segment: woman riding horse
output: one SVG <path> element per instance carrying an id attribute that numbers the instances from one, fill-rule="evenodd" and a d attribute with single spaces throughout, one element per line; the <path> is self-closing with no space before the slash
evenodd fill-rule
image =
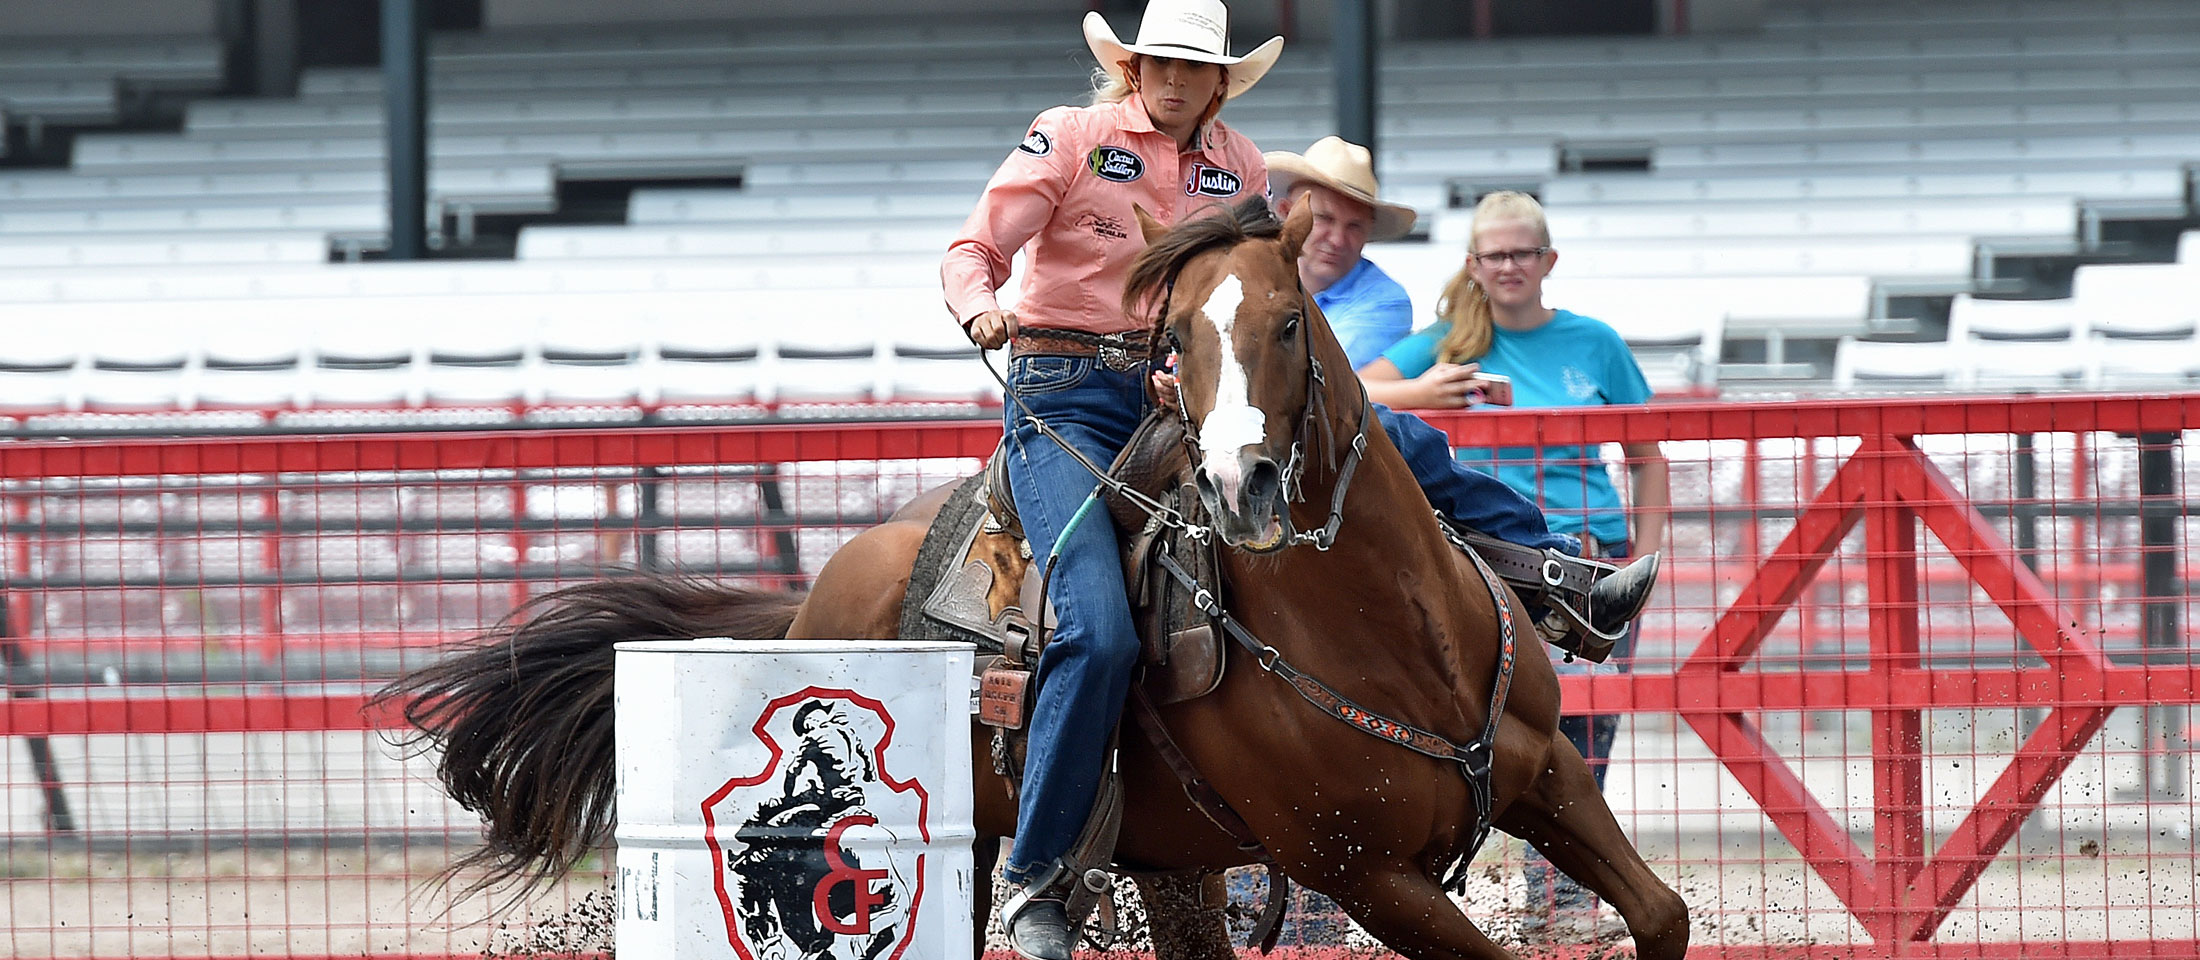
<path id="1" fill-rule="evenodd" d="M 1200 531 L 1213 544 L 1216 589 L 1196 592 L 1231 641 L 1218 684 L 1205 696 L 1164 706 L 1139 701 L 1140 737 L 1124 737 L 1116 754 L 1123 828 L 1111 854 L 1147 895 L 1160 960 L 1233 960 L 1219 908 L 1183 895 L 1217 872 L 1261 859 L 1339 903 L 1367 932 L 1412 960 L 1507 957 L 1446 894 L 1492 826 L 1525 839 L 1619 911 L 1643 960 L 1678 960 L 1689 942 L 1687 907 L 1633 851 L 1576 749 L 1557 732 L 1559 682 L 1545 657 L 1517 656 L 1518 598 L 1442 531 L 1404 457 L 1380 429 L 1357 378 L 1319 373 L 1344 368 L 1346 356 L 1296 277 L 1310 212 L 1279 224 L 1257 197 L 1222 216 L 1195 218 L 1172 230 L 1141 221 L 1148 247 L 1125 278 L 1127 300 L 1162 303 L 1158 332 L 1181 358 L 1178 413 L 1195 474 L 1277 472 L 1276 490 L 1212 502 Z M 441 754 L 437 772 L 453 797 L 486 820 L 485 843 L 455 866 L 487 866 L 474 890 L 514 878 L 538 886 L 565 874 L 612 838 L 615 791 L 613 677 L 618 641 L 704 637 L 895 638 L 918 555 L 956 484 L 920 496 L 833 553 L 807 595 L 734 587 L 654 574 L 584 584 L 541 596 L 469 647 L 402 680 L 384 694 Z M 974 817 L 982 856 L 1015 831 L 1020 813 L 1009 776 L 989 762 L 991 737 L 973 725 Z M 1318 522 L 1328 550 L 1279 545 L 1274 530 L 1282 518 Z"/>
<path id="2" fill-rule="evenodd" d="M 1277 37 L 1239 58 L 1227 54 L 1227 11 L 1221 0 L 1151 0 L 1134 44 L 1121 44 L 1099 14 L 1086 15 L 1084 36 L 1100 64 L 1093 104 L 1044 111 L 995 174 L 941 266 L 947 305 L 973 341 L 986 349 L 1012 344 L 1004 419 L 1010 488 L 1030 543 L 1057 547 L 1048 584 L 1059 622 L 1041 660 L 1014 845 L 1004 872 L 1012 888 L 1000 918 L 1016 952 L 1030 960 L 1070 960 L 1073 940 L 1063 902 L 1075 878 L 1060 863 L 1094 807 L 1105 749 L 1125 700 L 1139 651 L 1111 524 L 1073 521 L 1096 482 L 1085 463 L 1111 463 L 1149 409 L 1148 380 L 1162 358 L 1147 356 L 1151 316 L 1127 314 L 1120 304 L 1125 274 L 1143 246 L 1133 205 L 1168 225 L 1230 201 L 1265 195 L 1268 175 L 1259 149 L 1217 118 L 1224 104 L 1257 84 L 1282 51 Z M 1462 526 L 1565 559 L 1579 555 L 1578 541 L 1550 533 L 1538 508 L 1491 476 L 1463 467 L 1453 458 L 1444 435 L 1417 419 L 1377 407 L 1377 416 L 1433 504 Z M 1199 426 L 1208 458 L 1200 492 L 1213 513 L 1273 497 L 1283 478 L 1273 464 L 1241 470 L 1239 453 L 1261 430 L 1254 412 L 1241 403 L 1216 408 Z M 1612 633 L 1639 614 L 1656 574 L 1653 559 L 1598 582 L 1585 617 L 1595 629 Z M 995 299 L 1019 248 L 1027 257 L 1022 298 L 1012 313 Z M 1261 550 L 1283 546 L 1281 524 L 1268 528 Z M 1235 308 L 1224 290 L 1209 311 Z"/>

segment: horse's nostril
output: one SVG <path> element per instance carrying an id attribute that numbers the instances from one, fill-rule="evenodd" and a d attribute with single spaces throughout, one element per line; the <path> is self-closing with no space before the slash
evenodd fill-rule
<path id="1" fill-rule="evenodd" d="M 1195 481 L 1198 492 L 1204 498 L 1212 498 L 1216 493 L 1215 485 L 1210 475 L 1204 469 L 1195 471 Z"/>
<path id="2" fill-rule="evenodd" d="M 1272 461 L 1264 459 L 1255 463 L 1245 480 L 1244 488 L 1248 501 L 1257 503 L 1273 497 L 1277 492 L 1280 482 L 1280 471 Z"/>

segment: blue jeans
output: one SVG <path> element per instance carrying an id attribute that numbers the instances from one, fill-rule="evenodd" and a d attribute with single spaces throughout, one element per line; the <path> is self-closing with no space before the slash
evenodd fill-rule
<path id="1" fill-rule="evenodd" d="M 1039 692 L 1029 718 L 1025 774 L 1019 798 L 1017 833 L 1005 872 L 1017 884 L 1062 856 L 1076 839 L 1096 798 L 1106 747 L 1126 698 L 1140 649 L 1120 565 L 1116 533 L 1108 511 L 1096 505 L 1062 545 L 1047 587 L 1059 621 L 1039 663 Z M 1044 564 L 1052 547 L 1096 486 L 1095 477 L 1055 442 L 1021 420 L 1025 414 L 1037 416 L 1094 463 L 1105 469 L 1127 442 L 1145 412 L 1145 365 L 1126 372 L 1114 372 L 1092 359 L 1031 354 L 1012 358 L 1007 379 L 1016 396 L 1004 409 L 1009 482 L 1036 564 Z"/>
<path id="2" fill-rule="evenodd" d="M 1538 549 L 1556 549 L 1568 555 L 1580 555 L 1580 542 L 1573 537 L 1549 531 L 1542 509 L 1492 475 L 1466 466 L 1455 457 L 1447 435 L 1418 418 L 1375 403 L 1374 410 L 1382 426 L 1402 455 L 1432 505 L 1459 523 L 1501 540 Z"/>
<path id="3" fill-rule="evenodd" d="M 1552 910 L 1586 910 L 1595 908 L 1595 896 L 1563 872 L 1554 870 L 1548 860 L 1531 846 L 1527 850 L 1523 871 L 1527 886 L 1527 904 L 1531 914 Z M 1559 732 L 1570 740 L 1587 763 L 1600 792 L 1605 784 L 1609 758 L 1620 718 L 1617 714 L 1561 715 L 1558 726 Z M 1618 672 L 1626 672 L 1640 624 L 1631 622 L 1604 665 Z M 1562 675 L 1594 673 L 1598 665 L 1579 660 L 1564 664 L 1554 656 L 1554 666 Z M 1618 562 L 1629 557 L 1629 543 L 1623 542 L 1605 548 L 1605 558 Z"/>
<path id="4" fill-rule="evenodd" d="M 1062 545 L 1047 588 L 1059 621 L 1039 665 L 1040 689 L 1029 718 L 1025 775 L 1019 799 L 1017 835 L 1005 872 L 1011 882 L 1022 882 L 1066 852 L 1085 822 L 1097 793 L 1106 744 L 1118 720 L 1140 654 L 1111 518 L 1096 506 Z M 1127 372 L 1111 371 L 1092 358 L 1028 355 L 1012 358 L 1007 379 L 1016 397 L 1004 409 L 1010 487 L 1025 531 L 1040 564 L 1096 486 L 1095 477 L 1058 445 L 1022 420 L 1035 415 L 1095 464 L 1105 467 L 1120 452 L 1146 411 L 1144 365 Z M 1549 532 L 1540 509 L 1494 477 L 1465 466 L 1452 456 L 1447 436 L 1419 419 L 1376 406 L 1377 415 L 1433 504 L 1461 523 L 1513 543 L 1578 553 L 1574 538 Z"/>

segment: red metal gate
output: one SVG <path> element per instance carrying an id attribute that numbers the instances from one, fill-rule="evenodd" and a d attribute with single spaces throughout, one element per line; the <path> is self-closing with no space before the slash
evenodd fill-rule
<path id="1" fill-rule="evenodd" d="M 1566 679 L 1568 709 L 1635 717 L 1607 790 L 1624 823 L 1691 900 L 1703 954 L 2200 956 L 2185 706 L 2196 700 L 2189 640 L 2200 397 L 1692 404 L 1551 414 L 1529 411 L 1433 417 L 1463 445 L 1522 446 L 1664 440 L 1677 477 L 1672 566 L 1629 672 Z M 990 422 L 717 425 L 346 436 L 22 441 L 0 446 L 11 699 L 0 705 L 0 733 L 23 745 L 6 776 L 8 953 L 21 956 L 465 954 L 498 947 L 489 910 L 343 917 L 346 900 L 419 879 L 418 852 L 467 842 L 468 819 L 435 796 L 420 767 L 381 758 L 360 705 L 380 676 L 540 591 L 621 565 L 679 563 L 761 582 L 799 582 L 832 545 L 910 492 L 975 465 L 999 435 Z M 325 904 L 232 914 L 178 909 L 179 869 L 219 902 L 222 843 L 321 860 L 272 868 L 287 883 L 321 882 Z M 1496 846 L 1472 908 L 1503 936 L 1518 846 Z M 591 917 L 586 879 L 533 913 L 533 930 L 564 936 Z M 280 757 L 239 773 L 177 758 L 218 753 L 239 736 Z M 329 858 L 353 847 L 403 855 L 352 874 Z M 359 822 L 301 821 L 300 807 L 349 808 L 356 787 Z M 81 874 L 25 863 L 81 854 Z M 232 884 L 252 896 L 256 860 Z"/>

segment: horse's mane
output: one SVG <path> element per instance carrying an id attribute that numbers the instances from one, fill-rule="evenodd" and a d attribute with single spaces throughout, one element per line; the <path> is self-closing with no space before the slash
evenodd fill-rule
<path id="1" fill-rule="evenodd" d="M 1123 306 L 1128 316 L 1146 316 L 1159 302 L 1161 293 L 1192 258 L 1211 250 L 1233 246 L 1254 239 L 1273 239 L 1280 236 L 1282 225 L 1264 197 L 1254 196 L 1218 214 L 1186 220 L 1149 245 L 1134 261 L 1125 286 Z"/>

